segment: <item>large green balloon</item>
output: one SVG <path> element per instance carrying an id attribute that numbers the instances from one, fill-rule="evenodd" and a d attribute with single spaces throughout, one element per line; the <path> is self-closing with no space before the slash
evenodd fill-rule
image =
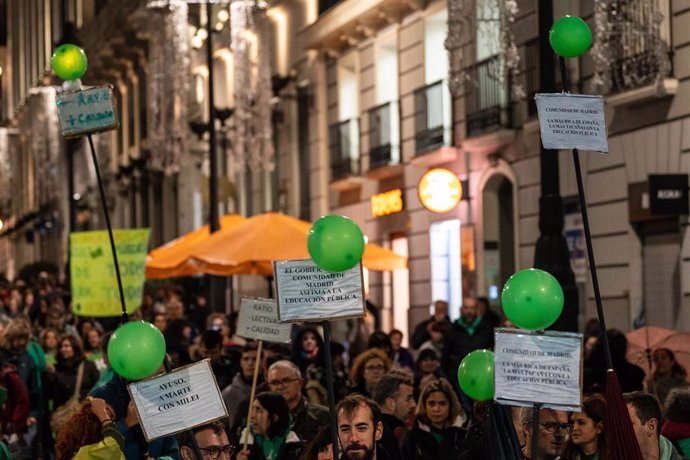
<path id="1" fill-rule="evenodd" d="M 592 34 L 591 30 L 586 22 L 578 17 L 566 15 L 555 22 L 551 29 L 549 36 L 549 40 L 552 48 L 556 54 L 565 58 L 572 58 L 580 56 L 588 51 L 592 43 Z"/>
<path id="2" fill-rule="evenodd" d="M 112 335 L 108 345 L 107 354 L 109 362 L 116 373 L 128 380 L 141 380 L 153 375 L 160 367 L 165 357 L 166 350 L 165 339 L 160 330 L 150 323 L 142 321 L 133 321 L 120 326 Z"/>
<path id="3" fill-rule="evenodd" d="M 564 300 L 563 291 L 558 281 L 550 273 L 534 268 L 520 271 L 511 276 L 504 286 L 502 293 L 502 308 L 507 318 L 518 327 L 529 330 L 540 330 L 551 326 L 560 316 L 563 308 Z"/>
<path id="4" fill-rule="evenodd" d="M 316 264 L 324 270 L 332 272 L 342 272 L 355 266 L 361 259 L 365 245 L 363 233 L 357 224 L 347 217 L 339 215 L 327 215 L 316 221 L 312 226 L 309 233 L 307 243 L 309 253 Z"/>
<path id="5" fill-rule="evenodd" d="M 88 63 L 86 55 L 81 47 L 71 44 L 64 44 L 55 49 L 51 58 L 51 66 L 57 76 L 64 80 L 75 80 L 81 78 L 86 71 Z"/>
<path id="6" fill-rule="evenodd" d="M 485 401 L 493 399 L 494 395 L 494 353 L 490 350 L 483 349 L 476 350 L 467 354 L 458 367 L 457 375 L 459 386 L 466 395 L 477 401 Z"/>

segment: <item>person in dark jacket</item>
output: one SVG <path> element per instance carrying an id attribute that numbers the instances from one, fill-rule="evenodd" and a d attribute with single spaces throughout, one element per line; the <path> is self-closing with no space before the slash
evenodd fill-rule
<path id="1" fill-rule="evenodd" d="M 239 442 L 239 451 L 236 456 L 236 460 L 298 460 L 304 444 L 290 428 L 290 415 L 287 403 L 283 397 L 274 393 L 263 392 L 257 395 L 253 402 L 250 420 L 250 428 L 243 430 Z"/>
<path id="2" fill-rule="evenodd" d="M 640 367 L 628 362 L 626 356 L 628 343 L 625 334 L 615 329 L 609 329 L 607 333 L 614 369 L 617 375 L 623 392 L 642 391 L 645 374 Z M 591 354 L 585 360 L 583 368 L 583 394 L 605 393 L 605 385 L 607 366 L 602 340 L 598 340 L 594 345 Z"/>
<path id="3" fill-rule="evenodd" d="M 471 352 L 480 349 L 493 349 L 494 341 L 493 328 L 487 319 L 479 316 L 477 300 L 473 298 L 465 298 L 460 311 L 461 315 L 454 323 L 452 328 L 448 331 L 443 352 L 442 366 L 447 377 L 453 384 L 454 389 L 461 395 L 455 376 L 460 363 L 465 356 Z M 466 407 L 465 400 L 462 405 Z"/>
<path id="4" fill-rule="evenodd" d="M 14 434 L 21 435 L 26 431 L 28 418 L 30 409 L 30 402 L 28 392 L 18 373 L 16 368 L 13 364 L 5 363 L 0 361 L 0 384 L 4 393 L 4 402 L 0 404 L 0 428 L 3 434 L 7 436 Z"/>
<path id="5" fill-rule="evenodd" d="M 324 342 L 317 329 L 311 326 L 306 326 L 299 330 L 292 341 L 292 346 L 291 359 L 300 369 L 302 375 L 307 375 L 308 368 L 311 366 L 318 368 L 325 368 L 325 355 Z"/>
<path id="6" fill-rule="evenodd" d="M 417 408 L 417 414 L 414 426 L 404 437 L 402 449 L 402 459 L 407 460 L 456 460 L 467 450 L 466 443 L 466 431 L 464 427 L 467 417 L 448 381 L 444 379 L 439 379 L 428 384 L 423 388 Z"/>
<path id="7" fill-rule="evenodd" d="M 53 410 L 66 403 L 74 394 L 77 381 L 79 367 L 83 364 L 83 373 L 81 385 L 79 392 L 80 398 L 84 398 L 94 386 L 99 379 L 100 374 L 94 363 L 85 358 L 79 341 L 73 335 L 65 335 L 60 339 L 59 344 L 56 364 L 47 375 L 47 381 L 48 385 L 47 392 L 49 397 L 53 402 Z"/>
<path id="8" fill-rule="evenodd" d="M 438 300 L 433 303 L 434 313 L 430 318 L 418 324 L 415 328 L 411 338 L 411 347 L 416 350 L 420 348 L 424 343 L 431 339 L 430 331 L 432 323 L 439 322 L 446 323 L 449 328 L 451 323 L 448 313 L 448 302 L 442 300 Z"/>
<path id="9" fill-rule="evenodd" d="M 392 458 L 402 458 L 402 453 L 400 447 L 406 431 L 406 422 L 414 416 L 416 405 L 413 393 L 412 381 L 401 371 L 392 371 L 381 379 L 374 389 L 373 394 L 373 400 L 379 405 L 381 412 L 381 420 L 383 424 L 383 433 L 379 442 Z"/>
<path id="10" fill-rule="evenodd" d="M 171 436 L 162 437 L 147 443 L 138 422 L 134 405 L 127 390 L 127 384 L 132 383 L 114 373 L 112 378 L 102 386 L 91 390 L 90 396 L 102 399 L 113 408 L 118 431 L 124 436 L 124 446 L 123 451 L 127 460 L 140 460 L 147 455 L 154 458 L 167 456 L 174 460 L 180 460 L 178 445 L 176 439 Z M 106 353 L 103 358 L 109 364 Z"/>

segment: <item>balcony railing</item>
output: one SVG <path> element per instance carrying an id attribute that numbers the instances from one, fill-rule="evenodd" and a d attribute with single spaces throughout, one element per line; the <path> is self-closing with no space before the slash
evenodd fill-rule
<path id="1" fill-rule="evenodd" d="M 466 93 L 467 133 L 468 137 L 476 136 L 508 126 L 508 86 L 506 81 L 503 62 L 499 56 L 494 56 L 474 65 L 467 70 Z"/>
<path id="2" fill-rule="evenodd" d="M 400 129 L 398 103 L 396 101 L 383 104 L 369 110 L 368 112 L 370 132 L 369 134 L 370 144 L 369 157 L 370 155 L 370 169 L 373 169 L 393 164 L 400 164 Z"/>
<path id="3" fill-rule="evenodd" d="M 445 81 L 441 80 L 414 91 L 415 111 L 415 126 L 416 154 L 422 154 L 440 147 L 451 145 L 452 141 L 451 131 L 451 108 L 450 93 Z"/>
<path id="4" fill-rule="evenodd" d="M 331 165 L 331 180 L 334 181 L 346 178 L 352 176 L 359 176 L 361 172 L 359 149 L 359 125 L 357 117 L 330 125 L 329 130 L 329 146 Z"/>

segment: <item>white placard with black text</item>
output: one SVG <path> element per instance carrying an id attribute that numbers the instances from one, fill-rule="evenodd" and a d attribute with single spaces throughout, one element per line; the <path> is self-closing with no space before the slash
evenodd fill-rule
<path id="1" fill-rule="evenodd" d="M 320 268 L 311 260 L 294 260 L 290 261 L 274 261 L 274 274 L 276 282 L 276 293 L 280 322 L 319 321 L 360 317 L 364 316 L 365 301 L 363 283 L 363 276 L 361 263 L 350 269 L 343 272 L 329 272 Z"/>
<path id="2" fill-rule="evenodd" d="M 542 141 L 545 149 L 578 149 L 605 153 L 608 152 L 608 146 L 603 98 L 599 96 L 587 95 L 573 95 L 562 93 L 541 93 L 535 95 Z"/>
<path id="3" fill-rule="evenodd" d="M 551 331 L 536 333 L 513 329 L 495 329 L 495 400 L 503 404 L 525 406 L 531 406 L 535 403 L 539 403 L 546 407 L 579 412 L 581 402 L 582 354 L 582 334 Z"/>
<path id="4" fill-rule="evenodd" d="M 242 297 L 238 319 L 237 334 L 244 338 L 274 342 L 286 343 L 290 341 L 291 330 L 292 326 L 288 324 L 281 324 L 278 320 L 278 309 L 276 300 L 267 299 Z"/>
<path id="5" fill-rule="evenodd" d="M 148 441 L 183 431 L 227 416 L 227 411 L 210 365 L 210 360 L 206 359 L 201 361 L 149 379 L 129 384 L 127 388 L 136 407 L 138 417 L 145 437 Z"/>

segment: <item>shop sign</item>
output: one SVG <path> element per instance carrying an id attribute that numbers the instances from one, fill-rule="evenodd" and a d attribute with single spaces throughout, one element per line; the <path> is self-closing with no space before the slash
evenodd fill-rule
<path id="1" fill-rule="evenodd" d="M 603 97 L 590 95 L 573 95 L 564 93 L 544 94 L 535 94 L 541 137 L 544 148 L 556 150 L 563 149 L 578 149 L 605 153 L 608 152 L 608 146 Z"/>
<path id="2" fill-rule="evenodd" d="M 552 331 L 542 333 L 500 328 L 495 331 L 495 401 L 506 405 L 531 406 L 536 402 L 548 407 L 570 411 L 579 411 L 581 403 L 582 355 L 582 334 Z"/>
<path id="3" fill-rule="evenodd" d="M 79 136 L 85 134 L 105 131 L 118 128 L 118 121 L 113 102 L 112 88 L 108 86 L 102 86 L 79 91 L 58 93 L 57 98 L 57 106 L 60 125 L 62 135 L 67 138 Z"/>
<path id="4" fill-rule="evenodd" d="M 455 208 L 462 198 L 462 185 L 457 175 L 449 170 L 441 168 L 436 168 L 428 171 L 421 179 L 418 185 L 418 193 L 420 200 L 424 207 L 433 212 L 442 213 L 447 212 Z"/>
<path id="5" fill-rule="evenodd" d="M 688 190 L 688 174 L 678 174 L 676 175 L 649 175 L 649 202 L 651 215 L 685 215 L 689 214 Z"/>
<path id="6" fill-rule="evenodd" d="M 403 210 L 402 189 L 395 189 L 389 191 L 373 195 L 371 198 L 371 212 L 373 217 L 380 217 L 396 213 Z"/>

